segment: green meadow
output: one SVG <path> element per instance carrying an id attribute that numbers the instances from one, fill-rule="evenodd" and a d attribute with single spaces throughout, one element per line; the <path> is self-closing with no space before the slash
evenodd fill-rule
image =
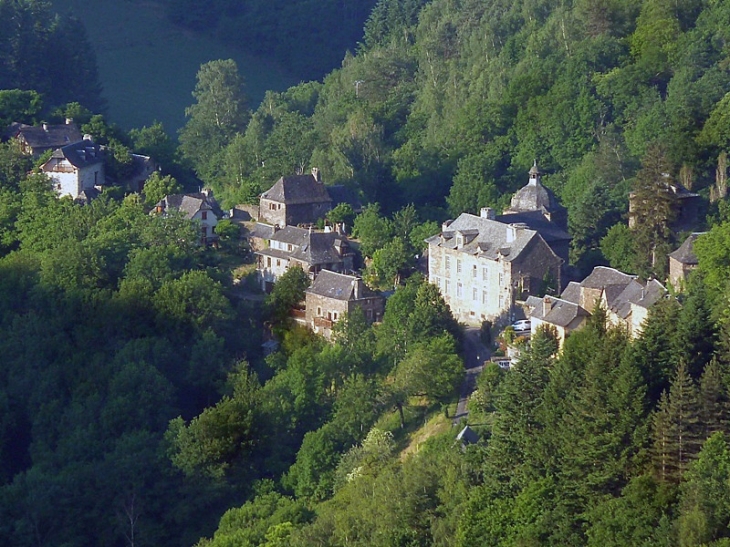
<path id="1" fill-rule="evenodd" d="M 246 83 L 246 91 L 252 108 L 257 107 L 267 90 L 283 90 L 299 82 L 267 58 L 251 56 L 225 46 L 215 39 L 175 27 L 165 18 L 162 6 L 158 2 L 135 0 L 53 0 L 53 5 L 59 13 L 72 13 L 85 24 L 91 43 L 95 46 L 100 79 L 104 89 L 103 94 L 108 103 L 108 117 L 124 129 L 149 125 L 156 120 L 161 121 L 168 132 L 174 135 L 185 122 L 184 109 L 194 101 L 191 93 L 195 84 L 195 76 L 200 65 L 210 60 L 231 58 L 235 60 Z"/>

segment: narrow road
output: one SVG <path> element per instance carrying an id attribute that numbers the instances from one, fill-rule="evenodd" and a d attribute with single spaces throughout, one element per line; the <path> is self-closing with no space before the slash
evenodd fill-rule
<path id="1" fill-rule="evenodd" d="M 465 377 L 460 389 L 460 398 L 457 407 L 456 413 L 453 419 L 453 424 L 458 425 L 462 420 L 468 418 L 467 402 L 469 397 L 476 387 L 476 379 L 479 373 L 483 370 L 484 362 L 488 360 L 490 356 L 489 349 L 482 344 L 479 335 L 481 330 L 476 327 L 466 327 L 464 334 L 464 353 Z"/>

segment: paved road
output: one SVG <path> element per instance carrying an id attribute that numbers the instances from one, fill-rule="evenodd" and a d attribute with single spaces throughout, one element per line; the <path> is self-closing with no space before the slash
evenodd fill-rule
<path id="1" fill-rule="evenodd" d="M 453 425 L 458 425 L 462 420 L 468 418 L 467 402 L 470 395 L 474 390 L 476 386 L 476 378 L 483 368 L 484 361 L 489 360 L 489 350 L 481 342 L 479 336 L 479 328 L 473 327 L 467 327 L 464 334 L 464 355 L 465 377 L 460 389 L 460 398 L 457 406 L 457 410 L 453 420 Z"/>

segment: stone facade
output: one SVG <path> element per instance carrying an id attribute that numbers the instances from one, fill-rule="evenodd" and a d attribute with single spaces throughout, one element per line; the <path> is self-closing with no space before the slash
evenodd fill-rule
<path id="1" fill-rule="evenodd" d="M 705 232 L 697 232 L 689 235 L 680 247 L 669 255 L 669 280 L 672 286 L 678 290 L 682 289 L 690 272 L 696 269 L 698 265 L 698 259 L 693 250 L 693 245 L 697 238 Z"/>
<path id="2" fill-rule="evenodd" d="M 384 297 L 366 289 L 361 278 L 328 271 L 322 271 L 313 284 L 306 292 L 306 323 L 314 332 L 323 335 L 327 340 L 331 338 L 333 325 L 346 314 L 350 314 L 357 308 L 361 309 L 365 317 L 370 323 L 381 321 L 384 311 Z"/>
<path id="3" fill-rule="evenodd" d="M 332 199 L 323 184 L 318 169 L 313 169 L 312 174 L 281 177 L 270 189 L 261 195 L 260 200 L 258 217 L 260 221 L 279 227 L 313 224 L 319 219 L 324 217 L 332 208 Z"/>
<path id="4" fill-rule="evenodd" d="M 265 247 L 255 252 L 258 257 L 257 270 L 262 290 L 269 292 L 279 277 L 291 266 L 298 265 L 314 279 L 321 270 L 328 270 L 345 273 L 353 270 L 354 260 L 354 253 L 351 249 L 347 240 L 343 235 L 332 232 L 328 233 L 290 226 L 280 230 L 274 227 L 273 231 L 266 242 Z"/>

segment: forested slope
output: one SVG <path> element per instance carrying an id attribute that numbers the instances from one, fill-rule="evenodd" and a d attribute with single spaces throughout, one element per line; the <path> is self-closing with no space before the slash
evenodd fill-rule
<path id="1" fill-rule="evenodd" d="M 349 184 L 390 211 L 409 203 L 431 208 L 429 215 L 442 218 L 488 205 L 502 208 L 511 192 L 526 182 L 526 174 L 535 159 L 569 210 L 575 261 L 595 262 L 600 240 L 625 212 L 632 181 L 651 145 L 660 146 L 671 174 L 678 177 L 684 165 L 682 180 L 700 193 L 713 183 L 717 155 L 728 146 L 728 133 L 722 129 L 727 107 L 730 77 L 726 68 L 729 8 L 722 2 L 648 0 L 643 2 L 449 1 L 381 0 L 369 18 L 359 54 L 345 57 L 341 68 L 328 75 L 322 84 L 307 82 L 280 94 L 270 93 L 254 113 L 245 130 L 229 140 L 211 168 L 196 166 L 206 181 L 234 200 L 251 199 L 285 173 L 318 165 L 327 182 Z"/>
<path id="2" fill-rule="evenodd" d="M 537 333 L 519 364 L 508 372 L 487 366 L 471 404 L 470 418 L 482 441 L 466 448 L 454 442 L 455 431 L 438 434 L 463 370 L 458 354 L 461 334 L 436 288 L 411 273 L 422 242 L 447 216 L 504 204 L 536 159 L 568 209 L 576 262 L 584 268 L 604 257 L 653 274 L 662 271 L 634 241 L 668 247 L 675 236 L 656 231 L 666 242 L 633 237 L 622 228 L 630 189 L 650 188 L 667 173 L 709 198 L 718 156 L 728 148 L 728 3 L 712 1 L 532 1 L 380 0 L 367 22 L 361 47 L 321 82 L 308 82 L 267 98 L 251 113 L 234 63 L 221 61 L 203 65 L 177 153 L 159 125 L 123 134 L 88 111 L 46 91 L 44 111 L 32 93 L 5 93 L 9 111 L 33 118 L 77 112 L 97 139 L 110 145 L 111 164 L 122 169 L 127 147 L 154 155 L 183 180 L 190 167 L 228 203 L 253 199 L 280 176 L 319 166 L 327 183 L 347 183 L 371 204 L 353 223 L 374 285 L 398 287 L 388 301 L 382 324 L 371 327 L 357 314 L 338 324 L 333 345 L 291 325 L 286 312 L 307 286 L 306 276 L 292 268 L 263 305 L 240 299 L 220 261 L 231 255 L 198 248 L 196 231 L 180 219 L 149 216 L 139 196 L 113 189 L 86 208 L 58 199 L 11 143 L 0 146 L 0 324 L 0 543 L 11 545 L 425 545 L 645 545 L 727 545 L 730 537 L 729 334 L 730 225 L 725 200 L 708 204 L 708 235 L 696 240 L 699 268 L 682 293 L 658 303 L 638 340 L 607 326 L 599 309 L 584 329 L 571 335 L 559 355 L 551 332 Z M 281 341 L 280 349 L 264 359 L 260 346 L 264 319 Z M 157 176 L 149 193 L 176 187 L 172 180 Z M 9 52 L 4 41 L 3 71 L 25 50 Z M 429 441 L 416 441 L 410 434 L 431 428 Z"/>

